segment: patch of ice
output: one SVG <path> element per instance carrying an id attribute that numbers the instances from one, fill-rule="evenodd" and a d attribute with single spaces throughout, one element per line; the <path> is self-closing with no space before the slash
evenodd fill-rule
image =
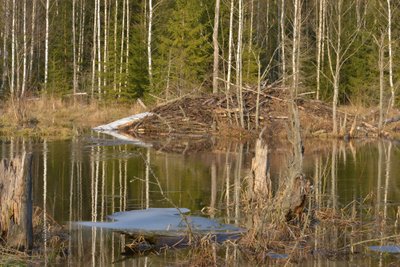
<path id="1" fill-rule="evenodd" d="M 232 225 L 219 223 L 218 221 L 202 217 L 185 215 L 191 210 L 184 208 L 151 208 L 143 210 L 134 210 L 123 212 L 118 212 L 111 215 L 108 217 L 114 221 L 108 222 L 78 222 L 78 225 L 103 228 L 112 230 L 132 232 L 155 232 L 159 233 L 176 232 L 181 232 L 189 229 L 193 232 L 241 232 L 245 230 L 243 229 Z"/>

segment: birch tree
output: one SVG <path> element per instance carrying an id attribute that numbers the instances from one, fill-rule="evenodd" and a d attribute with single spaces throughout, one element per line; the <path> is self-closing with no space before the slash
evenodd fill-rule
<path id="1" fill-rule="evenodd" d="M 302 148 L 300 132 L 300 123 L 297 105 L 295 103 L 297 96 L 298 91 L 299 75 L 299 62 L 298 60 L 300 52 L 299 49 L 299 41 L 301 30 L 301 5 L 300 0 L 294 0 L 294 9 L 293 28 L 292 51 L 292 83 L 290 92 L 289 111 L 292 126 L 291 129 L 291 136 L 290 138 L 293 143 L 294 149 L 294 171 L 296 175 L 301 172 L 302 168 Z"/>
<path id="2" fill-rule="evenodd" d="M 21 97 L 23 97 L 26 89 L 27 71 L 27 39 L 26 22 L 27 18 L 26 7 L 26 0 L 23 0 L 23 75 L 22 80 Z"/>
<path id="3" fill-rule="evenodd" d="M 148 70 L 150 87 L 153 87 L 153 82 L 152 63 L 152 45 L 151 47 L 152 39 L 152 35 L 153 15 L 153 7 L 152 0 L 147 0 L 149 1 L 148 4 L 149 13 L 148 18 L 148 36 L 147 43 L 148 63 Z"/>
<path id="4" fill-rule="evenodd" d="M 390 107 L 393 108 L 395 101 L 395 95 L 393 81 L 393 60 L 392 41 L 392 32 L 391 34 L 392 27 L 391 25 L 392 21 L 392 17 L 391 0 L 387 0 L 387 13 L 388 13 L 387 17 L 388 23 L 387 27 L 388 39 L 388 43 L 389 63 L 389 83 L 391 92 Z"/>
<path id="5" fill-rule="evenodd" d="M 32 10 L 31 27 L 31 31 L 30 50 L 29 62 L 28 79 L 31 83 L 32 82 L 33 74 L 33 70 L 34 52 L 35 40 L 36 18 L 36 12 L 37 0 L 32 0 Z"/>
<path id="6" fill-rule="evenodd" d="M 285 85 L 286 77 L 286 63 L 285 44 L 286 46 L 285 38 L 286 34 L 285 33 L 285 0 L 281 0 L 280 15 L 280 19 L 281 47 L 281 54 L 282 74 L 282 81 L 283 85 Z"/>
<path id="7" fill-rule="evenodd" d="M 333 87 L 332 114 L 332 131 L 333 135 L 338 135 L 337 111 L 339 96 L 340 76 L 343 65 L 353 54 L 350 50 L 359 32 L 359 26 L 358 24 L 354 30 L 347 30 L 347 34 L 343 34 L 342 29 L 343 31 L 342 18 L 352 9 L 348 8 L 343 11 L 343 0 L 339 0 L 330 3 L 329 25 L 329 29 L 327 29 L 327 54 L 329 63 L 328 66 L 332 79 L 330 81 Z"/>
<path id="8" fill-rule="evenodd" d="M 213 92 L 214 94 L 218 92 L 218 82 L 219 62 L 219 47 L 218 38 L 219 24 L 220 0 L 216 0 L 215 5 L 214 23 L 213 34 L 213 46 L 214 50 L 213 73 Z"/>
<path id="9" fill-rule="evenodd" d="M 316 99 L 319 100 L 320 96 L 320 81 L 321 67 L 321 63 L 323 59 L 323 54 L 322 52 L 324 47 L 323 46 L 324 42 L 323 41 L 325 29 L 325 18 L 326 6 L 325 1 L 327 0 L 319 0 L 318 24 L 317 37 L 317 76 L 316 81 L 317 85 L 316 92 Z"/>
<path id="10" fill-rule="evenodd" d="M 48 66 L 49 48 L 49 14 L 50 4 L 50 0 L 46 0 L 45 17 L 45 60 L 44 79 L 44 84 L 45 90 L 47 90 L 48 76 Z M 14 1 L 16 0 L 12 0 Z"/>
<path id="11" fill-rule="evenodd" d="M 234 0 L 230 0 L 230 8 L 229 27 L 228 47 L 228 52 L 227 73 L 226 92 L 227 109 L 229 110 L 230 96 L 231 79 L 232 61 L 232 56 L 233 36 L 233 26 L 234 6 Z"/>
<path id="12" fill-rule="evenodd" d="M 378 124 L 379 134 L 382 130 L 383 124 L 383 113 L 384 115 L 383 106 L 384 85 L 384 81 L 385 57 L 384 59 L 385 45 L 384 43 L 385 39 L 385 34 L 382 32 L 379 40 L 377 37 L 373 36 L 377 45 L 378 49 L 379 57 L 378 56 L 379 77 L 379 119 Z"/>
<path id="13" fill-rule="evenodd" d="M 77 66 L 76 47 L 76 28 L 75 24 L 76 20 L 75 16 L 76 14 L 76 0 L 72 0 L 72 36 L 73 56 L 73 94 L 75 95 L 77 91 Z"/>
<path id="14" fill-rule="evenodd" d="M 96 63 L 97 43 L 97 13 L 98 15 L 97 8 L 98 8 L 97 3 L 98 3 L 97 0 L 95 0 L 94 18 L 93 21 L 93 39 L 92 58 L 92 62 L 91 83 L 91 93 L 92 99 L 94 96 L 95 87 L 96 67 Z"/>
<path id="15" fill-rule="evenodd" d="M 244 118 L 243 105 L 243 100 L 242 98 L 243 94 L 242 89 L 243 91 L 242 84 L 242 45 L 243 23 L 243 0 L 239 0 L 238 9 L 239 14 L 238 19 L 238 29 L 237 40 L 236 61 L 236 79 L 237 95 L 237 99 L 239 111 L 240 125 L 243 128 L 245 128 Z"/>
<path id="16" fill-rule="evenodd" d="M 16 25 L 14 24 L 16 24 L 15 19 L 16 21 L 16 14 L 15 16 L 16 10 L 16 1 L 14 0 L 12 0 L 12 17 L 11 36 L 11 43 L 12 41 L 11 48 L 11 72 L 10 91 L 11 97 L 14 97 L 14 93 L 15 89 L 14 85 L 16 84 L 14 83 L 15 77 L 15 73 L 16 67 L 15 69 L 15 64 L 16 58 L 15 60 L 16 48 L 15 50 L 16 42 L 15 29 Z"/>
<path id="17" fill-rule="evenodd" d="M 8 74 L 8 56 L 7 45 L 9 34 L 9 0 L 5 0 L 4 11 L 3 40 L 3 51 L 2 55 L 3 59 L 2 74 L 2 83 L 0 89 L 0 93 L 5 91 L 5 87 L 6 81 Z"/>

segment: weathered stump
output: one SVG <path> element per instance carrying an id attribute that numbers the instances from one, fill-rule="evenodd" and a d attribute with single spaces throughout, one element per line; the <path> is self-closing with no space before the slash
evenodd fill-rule
<path id="1" fill-rule="evenodd" d="M 31 250 L 33 242 L 32 211 L 32 184 L 31 171 L 32 155 L 24 153 L 24 154 L 11 160 L 3 159 L 0 162 L 0 236 L 3 242 L 4 240 L 7 246 L 21 250 Z"/>
<path id="2" fill-rule="evenodd" d="M 253 197 L 260 197 L 265 200 L 271 197 L 271 180 L 269 174 L 268 148 L 264 141 L 259 138 L 256 142 L 255 155 L 252 161 L 251 171 L 252 175 L 253 185 L 252 192 L 253 190 Z"/>

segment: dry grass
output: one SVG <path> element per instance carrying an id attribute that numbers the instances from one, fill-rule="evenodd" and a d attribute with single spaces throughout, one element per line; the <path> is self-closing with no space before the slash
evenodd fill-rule
<path id="1" fill-rule="evenodd" d="M 3 104 L 0 110 L 0 135 L 5 135 L 58 138 L 68 138 L 72 136 L 77 135 L 95 126 L 102 124 L 143 111 L 139 105 L 116 104 L 110 103 L 105 104 L 93 101 L 89 102 L 77 101 L 75 104 L 70 101 L 63 100 L 59 98 L 55 98 L 41 97 L 42 98 L 29 99 L 16 101 L 9 100 Z"/>

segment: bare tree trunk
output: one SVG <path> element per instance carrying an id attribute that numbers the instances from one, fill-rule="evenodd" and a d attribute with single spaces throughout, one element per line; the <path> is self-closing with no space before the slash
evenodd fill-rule
<path id="1" fill-rule="evenodd" d="M 214 94 L 218 93 L 218 82 L 219 62 L 219 45 L 218 40 L 219 22 L 220 2 L 220 0 L 216 0 L 215 9 L 213 36 L 214 59 L 213 64 L 213 92 Z"/>
<path id="2" fill-rule="evenodd" d="M 9 0 L 5 0 L 4 15 L 4 22 L 3 41 L 3 59 L 2 78 L 2 82 L 0 90 L 0 93 L 4 92 L 5 88 L 6 81 L 8 74 L 8 51 L 7 47 L 9 32 Z"/>
<path id="3" fill-rule="evenodd" d="M 86 1 L 84 0 L 81 1 L 80 16 L 79 22 L 80 24 L 79 34 L 78 49 L 77 61 L 78 63 L 77 69 L 78 75 L 81 71 L 81 66 L 83 62 L 83 58 L 84 40 L 85 31 L 86 5 Z"/>
<path id="4" fill-rule="evenodd" d="M 119 93 L 118 97 L 120 97 L 122 83 L 122 79 L 123 61 L 124 49 L 125 31 L 125 25 L 126 9 L 125 0 L 123 0 L 123 8 L 122 25 L 121 38 L 120 57 L 119 76 L 120 74 L 119 81 Z"/>
<path id="5" fill-rule="evenodd" d="M 98 3 L 97 0 L 95 0 L 95 6 L 93 24 L 93 39 L 92 58 L 92 68 L 91 87 L 91 93 L 92 99 L 94 96 L 95 87 L 96 67 L 96 63 L 97 43 L 97 12 L 98 14 L 97 9 L 98 8 L 97 3 Z"/>
<path id="6" fill-rule="evenodd" d="M 151 47 L 152 39 L 152 34 L 153 14 L 153 7 L 152 0 L 148 0 L 149 5 L 148 10 L 149 8 L 148 27 L 148 38 L 147 43 L 148 63 L 148 71 L 150 87 L 153 87 L 153 82 L 152 63 L 152 45 Z"/>
<path id="7" fill-rule="evenodd" d="M 15 78 L 15 53 L 16 55 L 15 48 L 16 43 L 15 30 L 15 22 L 16 4 L 15 0 L 12 0 L 12 20 L 11 37 L 12 41 L 11 48 L 11 72 L 10 91 L 11 97 L 14 97 L 15 86 L 14 88 L 15 82 L 14 83 Z"/>
<path id="8" fill-rule="evenodd" d="M 341 61 L 340 63 L 341 53 L 341 41 L 342 25 L 341 21 L 342 17 L 342 0 L 338 0 L 337 5 L 338 3 L 338 12 L 337 33 L 337 44 L 335 49 L 336 57 L 336 61 L 335 72 L 333 76 L 333 82 L 334 92 L 332 105 L 334 106 L 332 108 L 333 112 L 333 134 L 336 135 L 338 134 L 337 119 L 337 110 L 339 91 L 340 71 L 340 67 Z"/>
<path id="9" fill-rule="evenodd" d="M 392 42 L 391 27 L 392 19 L 391 0 L 387 0 L 388 12 L 388 42 L 389 62 L 389 83 L 391 91 L 390 107 L 393 108 L 395 102 L 395 98 L 393 80 L 393 59 Z"/>
<path id="10" fill-rule="evenodd" d="M 299 43 L 298 45 L 301 29 L 301 6 L 300 0 L 294 0 L 294 17 L 293 30 L 292 53 L 292 83 L 290 104 L 291 124 L 292 124 L 291 131 L 291 137 L 294 147 L 294 169 L 296 173 L 301 173 L 302 169 L 302 148 L 300 132 L 300 123 L 297 105 L 295 103 L 297 96 L 299 77 L 299 63 L 298 59 L 300 51 L 299 50 Z"/>
<path id="11" fill-rule="evenodd" d="M 323 22 L 324 18 L 323 14 L 325 11 L 325 0 L 319 0 L 319 6 L 318 23 L 317 44 L 317 76 L 316 80 L 317 84 L 316 93 L 316 99 L 319 100 L 320 96 L 320 84 L 321 64 L 322 49 L 323 39 L 323 28 L 324 24 Z"/>
<path id="12" fill-rule="evenodd" d="M 32 10 L 31 27 L 31 31 L 30 50 L 29 65 L 28 76 L 28 80 L 31 81 L 32 81 L 33 76 L 32 72 L 33 72 L 34 50 L 35 42 L 35 34 L 36 16 L 36 6 L 37 2 L 36 0 L 32 0 Z"/>
<path id="13" fill-rule="evenodd" d="M 75 24 L 76 18 L 75 20 L 76 6 L 76 0 L 72 0 L 72 33 L 73 53 L 73 90 L 74 98 L 77 91 L 77 68 L 76 49 L 76 29 Z"/>
<path id="14" fill-rule="evenodd" d="M 228 60 L 227 64 L 228 64 L 226 88 L 226 94 L 227 108 L 229 111 L 230 101 L 230 94 L 231 80 L 232 60 L 232 56 L 233 36 L 233 25 L 234 5 L 234 0 L 230 0 L 230 13 L 229 28 L 228 47 Z"/>
<path id="15" fill-rule="evenodd" d="M 282 83 L 284 87 L 286 80 L 286 63 L 285 44 L 286 46 L 285 38 L 286 34 L 285 33 L 285 0 L 281 0 L 280 28 L 281 28 L 281 50 L 282 70 Z"/>
<path id="16" fill-rule="evenodd" d="M 97 10 L 96 14 L 97 20 L 97 58 L 98 62 L 97 63 L 98 79 L 97 84 L 98 88 L 98 95 L 99 101 L 102 97 L 101 78 L 102 65 L 101 64 L 101 24 L 100 13 L 101 15 L 100 6 L 100 0 L 96 0 L 97 2 Z"/>
<path id="17" fill-rule="evenodd" d="M 333 86 L 332 117 L 332 122 L 333 126 L 332 135 L 338 135 L 337 112 L 339 94 L 340 76 L 341 70 L 344 63 L 354 54 L 349 54 L 349 50 L 358 35 L 360 28 L 357 27 L 350 35 L 343 37 L 342 26 L 343 6 L 344 0 L 338 0 L 330 4 L 332 5 L 331 10 L 335 12 L 330 13 L 330 19 L 332 22 L 330 26 L 327 30 L 327 54 L 329 63 L 329 67 L 332 78 L 331 82 Z M 346 12 L 349 10 L 348 8 Z"/>
<path id="18" fill-rule="evenodd" d="M 27 17 L 26 10 L 26 0 L 23 0 L 23 73 L 22 82 L 21 97 L 23 97 L 26 89 L 27 71 L 27 41 L 26 22 Z"/>
<path id="19" fill-rule="evenodd" d="M 257 90 L 256 107 L 255 117 L 256 123 L 256 129 L 260 128 L 259 127 L 259 112 L 261 88 L 261 65 L 260 56 L 258 53 L 257 61 L 258 73 L 257 86 Z"/>
<path id="20" fill-rule="evenodd" d="M 248 58 L 246 75 L 246 79 L 249 80 L 250 74 L 251 56 L 251 54 L 253 47 L 252 48 L 253 42 L 253 35 L 254 7 L 254 0 L 250 0 L 250 12 L 249 33 L 248 54 L 249 54 Z M 266 19 L 266 24 L 268 29 L 268 9 L 267 10 Z M 269 2 L 267 2 L 268 7 L 269 7 Z M 269 35 L 266 35 L 266 39 L 267 37 Z"/>
<path id="21" fill-rule="evenodd" d="M 381 37 L 379 41 L 375 38 L 375 40 L 378 46 L 379 50 L 378 64 L 379 68 L 379 90 L 380 88 L 379 95 L 379 120 L 378 124 L 379 134 L 381 133 L 383 125 L 383 103 L 384 83 L 384 71 L 385 67 L 384 58 L 384 39 L 385 37 L 383 33 L 381 33 Z"/>
<path id="22" fill-rule="evenodd" d="M 104 20 L 103 18 L 104 24 L 103 22 L 104 31 L 103 29 L 104 35 L 103 55 L 103 76 L 104 74 L 103 81 L 103 94 L 107 93 L 105 92 L 107 84 L 107 74 L 108 54 L 108 38 L 109 32 L 108 23 L 108 0 L 104 0 Z"/>
<path id="23" fill-rule="evenodd" d="M 125 80 L 124 84 L 125 88 L 128 86 L 127 82 L 128 84 L 129 66 L 129 55 L 130 37 L 130 7 L 129 0 L 126 0 L 126 15 L 126 50 L 125 67 L 125 71 L 126 77 L 125 75 Z"/>
<path id="24" fill-rule="evenodd" d="M 239 111 L 240 122 L 240 126 L 245 129 L 244 117 L 243 104 L 243 100 L 242 98 L 243 94 L 242 89 L 243 91 L 242 84 L 242 45 L 243 23 L 243 0 L 239 0 L 239 5 L 238 10 L 239 14 L 238 23 L 238 37 L 237 41 L 236 62 L 236 79 L 237 95 L 237 99 Z"/>
<path id="25" fill-rule="evenodd" d="M 46 0 L 46 17 L 45 21 L 46 19 L 45 39 L 45 62 L 44 79 L 44 83 L 45 91 L 47 91 L 48 75 L 48 64 L 49 46 L 49 16 L 50 0 Z"/>
<path id="26" fill-rule="evenodd" d="M 117 90 L 117 43 L 118 25 L 118 0 L 115 0 L 114 22 L 114 36 L 113 34 L 114 40 L 113 39 L 114 45 L 113 50 L 114 54 L 114 62 L 113 81 L 113 86 L 114 94 Z"/>

